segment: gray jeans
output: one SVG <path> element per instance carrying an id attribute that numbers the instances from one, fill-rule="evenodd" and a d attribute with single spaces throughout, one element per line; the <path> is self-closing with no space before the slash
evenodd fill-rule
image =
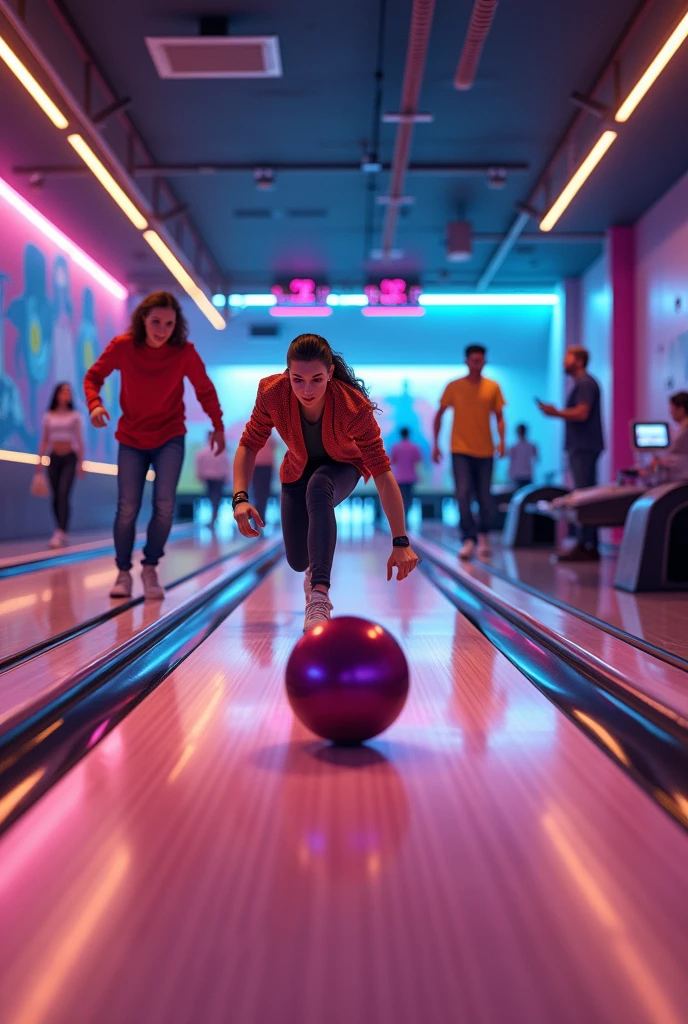
<path id="1" fill-rule="evenodd" d="M 597 483 L 597 463 L 600 453 L 592 451 L 573 451 L 568 453 L 569 465 L 574 482 L 575 489 L 594 487 Z M 582 546 L 596 550 L 598 546 L 598 533 L 597 528 L 589 526 L 579 526 L 578 531 L 578 541 Z"/>

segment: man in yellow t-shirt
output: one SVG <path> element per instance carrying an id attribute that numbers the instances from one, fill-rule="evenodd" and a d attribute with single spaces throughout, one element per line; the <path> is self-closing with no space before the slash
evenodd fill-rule
<path id="1" fill-rule="evenodd" d="M 434 461 L 439 462 L 442 456 L 437 442 L 442 418 L 447 408 L 453 408 L 454 414 L 451 441 L 453 469 L 460 515 L 460 531 L 463 541 L 460 558 L 469 559 L 477 549 L 478 557 L 487 557 L 490 553 L 488 534 L 492 515 L 491 482 L 495 448 L 491 427 L 491 415 L 495 415 L 499 437 L 498 453 L 502 458 L 505 454 L 505 425 L 502 410 L 505 404 L 499 384 L 482 376 L 482 371 L 486 361 L 486 350 L 483 346 L 475 344 L 466 348 L 465 356 L 469 372 L 466 376 L 450 382 L 445 388 L 434 423 Z M 472 494 L 477 496 L 479 508 L 479 526 L 477 530 L 471 507 Z"/>

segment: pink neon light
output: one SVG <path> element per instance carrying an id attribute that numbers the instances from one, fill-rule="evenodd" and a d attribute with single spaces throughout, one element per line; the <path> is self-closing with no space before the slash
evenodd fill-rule
<path id="1" fill-rule="evenodd" d="M 418 306 L 401 306 L 397 307 L 389 306 L 367 306 L 360 309 L 362 315 L 368 317 L 419 317 L 425 315 L 425 308 Z"/>
<path id="2" fill-rule="evenodd" d="M 332 313 L 332 308 L 327 306 L 313 306 L 309 307 L 291 306 L 274 306 L 269 308 L 269 314 L 274 317 L 329 317 Z"/>
<path id="3" fill-rule="evenodd" d="M 117 299 L 124 300 L 128 297 L 128 290 L 110 275 L 79 247 L 13 189 L 0 177 L 0 196 L 12 207 L 70 257 L 73 261 L 88 273 Z"/>

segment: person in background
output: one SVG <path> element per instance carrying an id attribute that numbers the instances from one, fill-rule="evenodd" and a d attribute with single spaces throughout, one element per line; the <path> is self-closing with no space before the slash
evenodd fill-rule
<path id="1" fill-rule="evenodd" d="M 518 440 L 509 450 L 509 480 L 518 488 L 531 484 L 533 479 L 533 465 L 538 456 L 537 447 L 531 442 L 527 440 L 527 425 L 519 424 L 516 429 Z"/>
<path id="2" fill-rule="evenodd" d="M 601 395 L 598 382 L 588 372 L 589 352 L 581 346 L 570 346 L 565 353 L 564 370 L 574 381 L 564 409 L 558 409 L 553 405 L 537 401 L 538 407 L 546 416 L 564 419 L 566 425 L 565 446 L 575 489 L 594 487 L 597 483 L 597 461 L 604 448 L 601 413 Z M 558 560 L 564 562 L 599 561 L 598 534 L 596 527 L 582 526 L 578 528 L 578 539 L 576 545 L 569 551 L 559 554 Z"/>
<path id="3" fill-rule="evenodd" d="M 402 495 L 405 515 L 407 516 L 413 501 L 413 491 L 414 485 L 417 481 L 417 472 L 416 467 L 422 460 L 422 453 L 418 445 L 409 440 L 410 433 L 409 429 L 405 427 L 400 429 L 401 441 L 393 445 L 390 452 L 390 459 L 395 477 Z"/>
<path id="4" fill-rule="evenodd" d="M 71 385 L 65 382 L 56 384 L 48 409 L 43 417 L 43 430 L 38 453 L 41 458 L 47 454 L 50 458 L 48 477 L 53 497 L 53 509 L 56 525 L 55 531 L 49 543 L 52 549 L 66 545 L 70 513 L 70 497 L 76 474 L 83 476 L 83 429 L 82 416 L 74 407 Z M 36 473 L 43 472 L 40 462 Z"/>
<path id="5" fill-rule="evenodd" d="M 265 514 L 268 500 L 270 496 L 272 480 L 274 471 L 274 459 L 276 447 L 276 442 L 272 433 L 264 447 L 257 453 L 251 487 L 253 506 L 259 514 L 261 520 L 265 523 Z"/>
<path id="6" fill-rule="evenodd" d="M 225 484 L 230 474 L 230 465 L 226 451 L 216 454 L 213 449 L 214 431 L 209 431 L 207 444 L 197 452 L 195 462 L 197 479 L 205 484 L 207 495 L 211 505 L 211 517 L 210 524 L 211 529 L 215 527 Z"/>
<path id="7" fill-rule="evenodd" d="M 677 482 L 688 481 L 688 391 L 682 391 L 671 396 L 669 400 L 670 416 L 678 428 L 665 454 L 654 458 L 650 468 L 650 472 L 656 472 L 663 469 L 662 478 L 665 482 Z"/>
<path id="8" fill-rule="evenodd" d="M 442 457 L 438 444 L 441 421 L 447 408 L 453 407 L 454 413 L 451 441 L 452 460 L 460 518 L 460 533 L 464 541 L 458 557 L 468 559 L 476 552 L 479 557 L 487 557 L 490 553 L 488 533 L 492 517 L 491 481 L 495 448 L 491 428 L 491 416 L 495 416 L 499 437 L 498 453 L 501 458 L 505 456 L 505 424 L 502 410 L 505 404 L 499 383 L 481 376 L 486 360 L 486 350 L 484 346 L 474 344 L 468 346 L 465 351 L 468 374 L 448 384 L 440 400 L 440 406 L 434 421 L 434 442 L 433 459 L 437 464 Z M 473 491 L 477 497 L 480 515 L 479 526 L 477 530 L 471 507 L 471 499 Z"/>
<path id="9" fill-rule="evenodd" d="M 143 592 L 145 600 L 162 600 L 165 594 L 156 572 L 172 525 L 177 487 L 184 459 L 185 441 L 184 377 L 188 378 L 204 411 L 213 424 L 212 446 L 219 456 L 226 445 L 221 408 L 215 388 L 194 345 L 188 341 L 188 326 L 177 298 L 169 292 L 153 292 L 134 309 L 128 332 L 113 339 L 85 376 L 84 387 L 92 424 L 103 429 L 110 417 L 103 405 L 100 393 L 105 380 L 116 368 L 121 372 L 120 404 L 122 412 L 115 436 L 119 442 L 118 463 L 118 501 L 114 527 L 114 538 L 118 575 L 109 596 L 115 598 L 129 598 L 132 592 L 131 561 L 137 520 L 149 467 L 154 468 L 153 514 L 149 523 L 142 567 Z"/>

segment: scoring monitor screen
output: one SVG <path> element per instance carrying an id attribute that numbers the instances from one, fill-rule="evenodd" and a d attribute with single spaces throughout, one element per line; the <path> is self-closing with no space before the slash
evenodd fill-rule
<path id="1" fill-rule="evenodd" d="M 667 448 L 670 443 L 668 424 L 664 422 L 655 422 L 639 423 L 637 422 L 633 424 L 634 445 L 636 449 L 660 449 Z"/>

